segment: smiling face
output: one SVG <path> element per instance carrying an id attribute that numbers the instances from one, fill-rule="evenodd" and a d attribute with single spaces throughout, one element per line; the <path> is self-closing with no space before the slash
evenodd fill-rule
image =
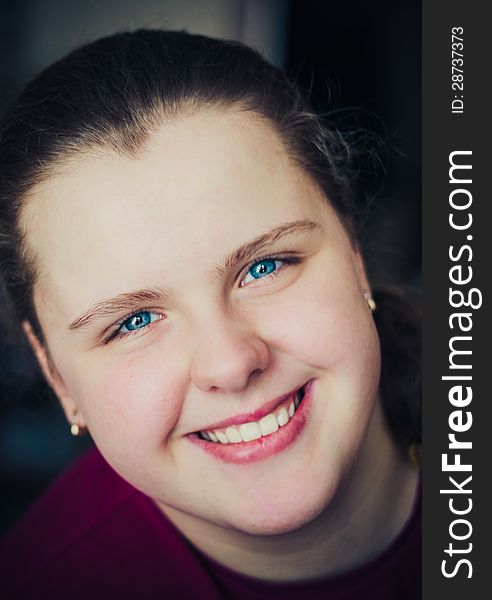
<path id="1" fill-rule="evenodd" d="M 367 433 L 378 434 L 368 427 L 377 395 L 380 361 L 378 336 L 364 296 L 368 286 L 361 261 L 336 214 L 312 180 L 289 160 L 273 127 L 256 117 L 232 112 L 203 112 L 168 124 L 152 135 L 146 148 L 135 159 L 103 152 L 76 158 L 35 190 L 23 213 L 23 225 L 40 268 L 34 300 L 51 359 L 48 375 L 70 419 L 76 408 L 103 455 L 119 474 L 158 502 L 163 510 L 175 510 L 228 528 L 257 533 L 280 533 L 299 527 L 321 512 L 330 502 L 353 463 Z M 262 423 L 270 433 L 261 438 L 227 445 L 201 439 L 197 432 L 250 435 Z M 292 413 L 293 394 L 300 389 L 306 394 L 295 414 L 276 430 L 272 417 Z"/>

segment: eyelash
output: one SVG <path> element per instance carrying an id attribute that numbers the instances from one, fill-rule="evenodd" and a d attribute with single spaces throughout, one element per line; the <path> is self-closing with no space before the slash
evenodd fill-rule
<path id="1" fill-rule="evenodd" d="M 248 264 L 242 272 L 239 287 L 245 287 L 244 280 L 254 266 L 262 262 L 270 261 L 273 262 L 281 262 L 283 264 L 272 272 L 264 276 L 257 279 L 256 281 L 268 279 L 269 280 L 274 278 L 288 266 L 298 264 L 301 262 L 301 257 L 294 255 L 290 255 L 286 256 L 263 256 L 255 259 Z"/>
<path id="2" fill-rule="evenodd" d="M 166 316 L 154 310 L 142 308 L 127 315 L 117 322 L 114 329 L 104 341 L 105 345 L 116 340 L 139 334 L 143 331 L 146 331 L 156 323 L 164 319 Z M 242 272 L 240 283 L 240 287 L 245 287 L 244 282 L 245 277 L 254 266 L 264 261 L 281 262 L 283 264 L 272 272 L 264 276 L 257 279 L 272 279 L 278 276 L 279 272 L 283 271 L 286 266 L 294 265 L 300 263 L 302 259 L 299 256 L 292 255 L 288 256 L 264 256 L 255 259 L 248 264 Z M 152 315 L 158 315 L 158 318 L 141 328 L 132 331 L 122 332 L 121 329 L 125 323 L 134 317 L 144 313 Z"/>
<path id="3" fill-rule="evenodd" d="M 148 331 L 150 326 L 151 327 L 166 317 L 163 314 L 151 309 L 146 309 L 142 308 L 131 313 L 132 314 L 127 315 L 117 322 L 114 329 L 104 341 L 105 345 L 113 341 L 131 336 L 140 334 L 144 331 Z M 148 312 L 149 315 L 156 315 L 160 318 L 158 318 L 143 327 L 132 331 L 124 332 L 120 331 L 124 324 L 134 317 Z"/>

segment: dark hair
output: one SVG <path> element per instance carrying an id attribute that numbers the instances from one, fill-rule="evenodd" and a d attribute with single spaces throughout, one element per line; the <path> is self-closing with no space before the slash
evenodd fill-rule
<path id="1" fill-rule="evenodd" d="M 38 334 L 43 338 L 33 304 L 33 284 L 36 280 L 36 260 L 30 254 L 19 224 L 22 206 L 30 191 L 53 172 L 54 168 L 72 156 L 97 149 L 109 150 L 120 154 L 135 155 L 142 149 L 150 134 L 167 120 L 208 107 L 231 107 L 254 113 L 268 120 L 277 130 L 290 156 L 316 180 L 339 215 L 355 244 L 358 236 L 355 201 L 358 190 L 355 184 L 359 170 L 358 157 L 367 150 L 313 111 L 305 94 L 278 69 L 267 62 L 255 51 L 239 43 L 222 41 L 183 32 L 169 32 L 157 30 L 140 30 L 107 37 L 76 50 L 41 73 L 10 107 L 0 124 L 0 257 L 5 287 L 19 318 L 29 320 Z M 407 381 L 416 377 L 416 363 L 409 361 L 404 351 L 394 355 L 394 345 L 404 348 L 408 336 L 399 331 L 388 341 L 382 315 L 397 306 L 382 301 L 376 313 L 384 353 L 390 347 L 389 358 L 383 357 L 383 377 L 381 389 L 397 441 L 404 446 L 418 438 L 420 430 L 413 409 L 418 403 L 417 390 Z M 403 382 L 407 390 L 395 395 L 393 389 Z"/>

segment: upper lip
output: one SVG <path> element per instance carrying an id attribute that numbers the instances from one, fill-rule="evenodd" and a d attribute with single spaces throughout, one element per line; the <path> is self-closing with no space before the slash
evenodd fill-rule
<path id="1" fill-rule="evenodd" d="M 257 421 L 273 411 L 276 407 L 303 387 L 306 384 L 304 384 L 295 388 L 289 392 L 270 401 L 265 404 L 260 408 L 254 411 L 234 416 L 214 423 L 200 430 L 200 431 L 204 431 L 224 428 L 228 426 L 237 425 L 253 421 Z"/>

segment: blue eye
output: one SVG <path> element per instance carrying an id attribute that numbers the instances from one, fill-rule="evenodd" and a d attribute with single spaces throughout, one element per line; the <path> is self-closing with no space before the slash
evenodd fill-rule
<path id="1" fill-rule="evenodd" d="M 141 311 L 134 314 L 125 320 L 121 325 L 117 333 L 120 334 L 130 333 L 144 328 L 159 318 L 159 315 L 155 313 L 147 311 Z"/>
<path id="2" fill-rule="evenodd" d="M 280 263 L 285 262 L 278 259 L 268 259 L 263 259 L 256 262 L 250 267 L 245 278 L 244 277 L 243 283 L 248 283 L 249 276 L 256 280 L 257 279 L 263 278 L 275 272 L 279 267 Z"/>

